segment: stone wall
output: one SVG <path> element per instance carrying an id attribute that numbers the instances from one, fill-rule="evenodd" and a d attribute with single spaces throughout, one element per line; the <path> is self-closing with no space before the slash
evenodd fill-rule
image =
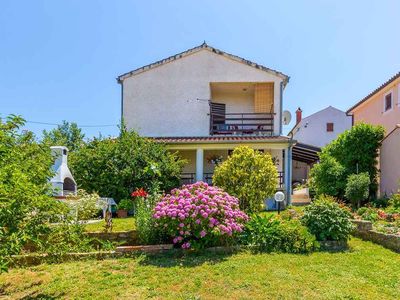
<path id="1" fill-rule="evenodd" d="M 387 234 L 380 232 L 374 230 L 371 222 L 358 220 L 353 220 L 354 226 L 355 224 L 355 229 L 353 235 L 360 238 L 364 240 L 371 241 L 384 247 L 392 250 L 396 252 L 400 253 L 400 236 L 392 234 Z"/>
<path id="2" fill-rule="evenodd" d="M 139 241 L 138 240 L 138 235 L 136 230 L 130 230 L 132 231 L 111 232 L 105 233 L 107 232 L 92 232 L 86 233 L 89 237 L 94 238 L 96 238 L 100 240 L 114 242 L 120 243 L 122 245 L 138 245 Z"/>

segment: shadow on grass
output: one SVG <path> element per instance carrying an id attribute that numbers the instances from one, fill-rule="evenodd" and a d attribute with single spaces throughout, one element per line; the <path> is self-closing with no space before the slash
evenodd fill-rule
<path id="1" fill-rule="evenodd" d="M 238 251 L 221 252 L 217 252 L 205 250 L 199 251 L 169 251 L 165 253 L 159 254 L 147 254 L 143 256 L 139 262 L 139 264 L 144 266 L 148 265 L 155 266 L 163 268 L 167 268 L 179 266 L 180 267 L 194 267 L 202 265 L 206 263 L 209 264 L 217 264 L 227 260 L 228 256 L 229 257 Z"/>
<path id="2" fill-rule="evenodd" d="M 24 296 L 21 300 L 53 300 L 62 298 L 63 294 L 53 295 L 45 294 L 41 293 L 35 294 L 37 293 L 32 293 L 32 294 Z"/>

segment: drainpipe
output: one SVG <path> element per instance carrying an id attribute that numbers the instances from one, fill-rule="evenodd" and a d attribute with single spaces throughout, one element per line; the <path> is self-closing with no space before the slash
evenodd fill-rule
<path id="1" fill-rule="evenodd" d="M 283 83 L 281 80 L 280 85 L 280 108 L 279 125 L 279 135 L 282 135 L 282 119 L 283 119 L 282 115 L 283 111 L 282 113 L 283 107 Z"/>
<path id="2" fill-rule="evenodd" d="M 118 81 L 118 82 L 121 86 L 121 114 L 120 127 L 120 131 L 121 133 L 125 126 L 124 122 L 123 113 L 124 108 L 123 101 L 124 94 L 123 96 L 123 83 L 122 81 Z"/>

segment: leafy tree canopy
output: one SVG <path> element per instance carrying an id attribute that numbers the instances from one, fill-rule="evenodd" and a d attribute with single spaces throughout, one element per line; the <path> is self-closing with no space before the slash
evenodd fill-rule
<path id="1" fill-rule="evenodd" d="M 150 191 L 155 189 L 168 190 L 178 185 L 182 168 L 185 162 L 175 154 L 168 151 L 165 146 L 150 139 L 141 137 L 136 132 L 132 131 L 123 130 L 118 138 L 94 138 L 71 154 L 69 160 L 69 164 L 75 179 L 79 187 L 89 192 L 96 192 L 102 197 L 112 197 L 118 201 L 130 197 L 130 193 L 138 188 L 143 188 Z"/>
<path id="2" fill-rule="evenodd" d="M 82 133 L 82 129 L 77 126 L 74 122 L 70 123 L 64 120 L 62 124 L 57 126 L 58 127 L 49 131 L 43 130 L 42 135 L 43 133 L 43 142 L 50 146 L 66 146 L 70 151 L 74 151 L 81 147 L 84 142 L 85 135 Z"/>
<path id="3" fill-rule="evenodd" d="M 24 125 L 24 120 L 18 116 L 11 115 L 4 121 L 0 119 L 0 269 L 5 269 L 10 255 L 18 254 L 27 242 L 37 242 L 39 236 L 49 230 L 48 221 L 55 216 L 61 207 L 58 202 L 51 197 L 51 188 L 48 181 L 52 174 L 50 167 L 53 161 L 50 150 L 47 146 L 37 143 L 34 136 L 31 132 L 20 132 L 20 127 Z"/>
<path id="4" fill-rule="evenodd" d="M 370 196 L 376 194 L 377 188 L 377 162 L 378 154 L 385 132 L 384 127 L 361 123 L 339 135 L 335 140 L 322 149 L 320 156 L 320 164 L 315 165 L 311 173 L 311 180 L 317 193 L 320 191 L 332 196 L 343 197 L 345 193 L 346 182 L 349 175 L 358 173 L 367 172 L 370 178 L 369 192 Z M 333 180 L 335 173 L 337 176 L 336 180 Z M 328 166 L 334 166 L 333 170 Z M 333 191 L 325 192 L 329 189 Z"/>

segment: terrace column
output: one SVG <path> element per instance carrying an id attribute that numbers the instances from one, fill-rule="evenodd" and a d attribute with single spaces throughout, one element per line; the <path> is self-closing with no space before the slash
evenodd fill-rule
<path id="1" fill-rule="evenodd" d="M 292 174 L 291 176 L 292 170 L 292 147 L 290 146 L 284 150 L 285 152 L 284 164 L 285 170 L 284 169 L 285 183 L 285 189 L 286 195 L 287 205 L 291 205 L 291 188 Z"/>
<path id="2" fill-rule="evenodd" d="M 203 176 L 204 154 L 204 150 L 200 148 L 199 148 L 197 149 L 196 150 L 196 181 L 201 181 L 203 180 Z"/>

